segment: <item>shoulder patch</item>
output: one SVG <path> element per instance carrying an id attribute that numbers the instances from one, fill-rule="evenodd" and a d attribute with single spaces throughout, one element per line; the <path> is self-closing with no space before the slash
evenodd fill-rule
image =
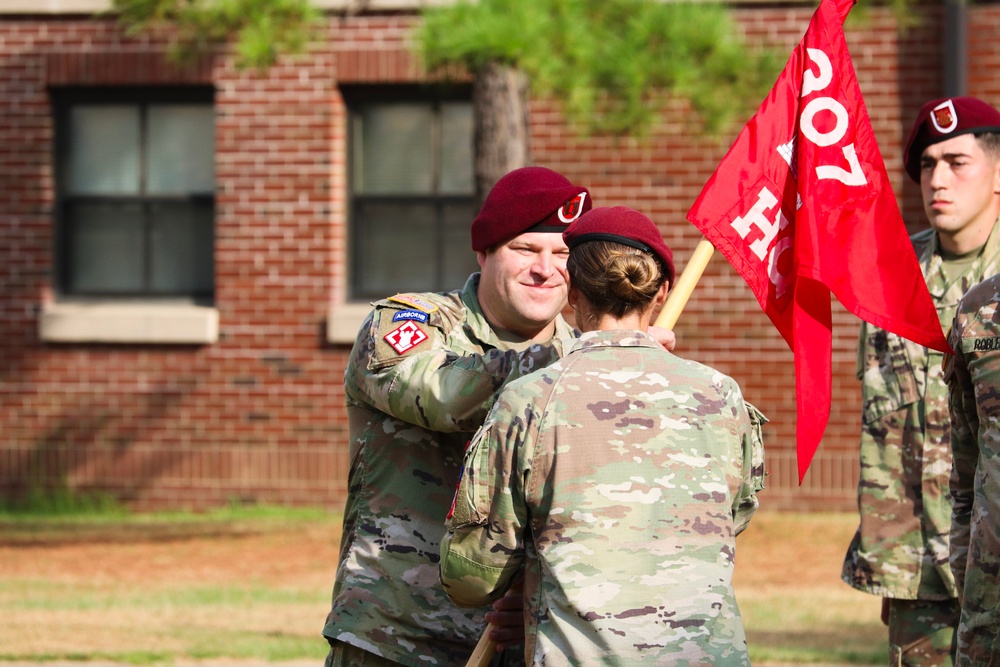
<path id="1" fill-rule="evenodd" d="M 425 312 L 417 310 L 402 310 L 394 313 L 393 317 L 393 321 L 412 320 L 418 321 L 422 323 L 427 323 L 429 319 L 429 315 Z"/>
<path id="2" fill-rule="evenodd" d="M 388 298 L 388 300 L 404 304 L 417 309 L 426 313 L 432 313 L 438 310 L 437 306 L 413 294 L 398 294 Z"/>
<path id="3" fill-rule="evenodd" d="M 427 340 L 428 336 L 423 330 L 412 321 L 408 321 L 384 335 L 383 338 L 398 354 L 403 354 Z"/>

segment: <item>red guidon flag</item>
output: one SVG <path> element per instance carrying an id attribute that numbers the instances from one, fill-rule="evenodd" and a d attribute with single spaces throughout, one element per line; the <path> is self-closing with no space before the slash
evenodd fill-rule
<path id="1" fill-rule="evenodd" d="M 845 43 L 843 24 L 854 0 L 823 0 L 773 88 L 705 186 L 687 217 L 744 277 L 760 304 L 794 353 L 797 402 L 797 459 L 800 485 L 828 422 L 831 396 L 831 291 L 848 310 L 866 321 L 928 347 L 949 351 L 889 182 Z"/>

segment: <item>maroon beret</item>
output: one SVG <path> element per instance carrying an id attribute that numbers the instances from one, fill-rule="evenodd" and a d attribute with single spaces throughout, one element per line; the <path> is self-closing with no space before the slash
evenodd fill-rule
<path id="1" fill-rule="evenodd" d="M 516 169 L 503 176 L 489 192 L 478 215 L 472 223 L 471 235 L 473 251 L 483 251 L 525 232 L 534 231 L 563 232 L 569 224 L 593 206 L 587 189 L 573 184 L 563 176 L 548 168 L 535 166 Z"/>
<path id="2" fill-rule="evenodd" d="M 563 233 L 563 238 L 570 250 L 582 243 L 589 241 L 602 240 L 617 242 L 657 256 L 661 259 L 669 282 L 673 284 L 675 272 L 671 250 L 664 242 L 656 225 L 646 216 L 639 212 L 624 206 L 594 208 L 583 215 Z"/>
<path id="3" fill-rule="evenodd" d="M 904 154 L 904 164 L 907 174 L 916 182 L 920 181 L 920 160 L 925 149 L 929 146 L 963 134 L 990 132 L 1000 132 L 1000 111 L 989 104 L 975 97 L 955 97 L 932 100 L 924 105 L 919 112 L 907 142 Z"/>

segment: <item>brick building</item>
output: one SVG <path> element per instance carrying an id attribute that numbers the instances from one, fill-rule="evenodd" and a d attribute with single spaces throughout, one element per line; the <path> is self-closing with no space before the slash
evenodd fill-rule
<path id="1" fill-rule="evenodd" d="M 234 500 L 340 507 L 346 486 L 348 448 L 342 379 L 348 352 L 369 299 L 403 289 L 458 287 L 475 264 L 466 232 L 474 213 L 469 173 L 471 116 L 468 83 L 436 84 L 423 75 L 408 46 L 417 2 L 402 0 L 325 0 L 326 34 L 305 56 L 284 59 L 265 73 L 238 70 L 224 52 L 182 69 L 165 61 L 163 41 L 150 35 L 126 39 L 111 17 L 95 17 L 108 0 L 0 0 L 0 497 L 51 487 L 108 491 L 139 508 L 206 507 Z M 728 264 L 716 255 L 678 323 L 679 353 L 719 368 L 737 378 L 747 397 L 770 417 L 767 435 L 770 487 L 761 500 L 774 507 L 851 508 L 854 502 L 861 397 L 854 375 L 857 320 L 834 304 L 834 399 L 828 432 L 803 486 L 797 486 L 794 449 L 795 407 L 792 355 Z M 531 105 L 532 162 L 552 167 L 587 185 L 598 203 L 625 204 L 650 214 L 683 265 L 700 236 L 683 216 L 732 141 L 691 137 L 676 104 L 647 140 L 582 137 L 567 126 L 553 102 L 537 98 Z M 901 33 L 888 11 L 870 8 L 865 20 L 847 27 L 848 44 L 884 158 L 911 232 L 925 225 L 917 189 L 901 172 L 901 142 L 919 104 L 946 91 L 949 56 L 939 8 L 920 26 Z M 1000 104 L 1000 4 L 974 4 L 967 8 L 967 92 Z M 737 6 L 736 17 L 750 39 L 790 50 L 802 36 L 815 5 L 770 3 Z"/>

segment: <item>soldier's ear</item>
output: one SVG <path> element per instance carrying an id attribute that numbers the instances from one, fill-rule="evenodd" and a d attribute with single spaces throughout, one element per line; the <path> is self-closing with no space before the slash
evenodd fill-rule
<path id="1" fill-rule="evenodd" d="M 654 298 L 654 303 L 655 307 L 660 307 L 665 303 L 670 286 L 669 281 L 665 281 L 660 287 L 657 293 Z"/>
<path id="2" fill-rule="evenodd" d="M 577 310 L 580 297 L 580 294 L 578 289 L 574 287 L 572 283 L 570 283 L 567 296 L 568 302 L 572 309 L 575 311 Z"/>

